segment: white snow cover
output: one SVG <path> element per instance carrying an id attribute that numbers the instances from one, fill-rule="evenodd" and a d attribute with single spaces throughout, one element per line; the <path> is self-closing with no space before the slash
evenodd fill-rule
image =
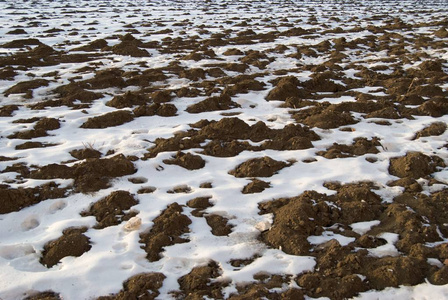
<path id="1" fill-rule="evenodd" d="M 390 120 L 391 126 L 382 126 L 354 114 L 360 122 L 350 126 L 353 131 L 341 131 L 337 129 L 313 129 L 321 138 L 312 149 L 289 151 L 266 150 L 259 152 L 245 151 L 234 157 L 222 158 L 198 154 L 193 148 L 186 151 L 199 155 L 207 162 L 204 168 L 190 171 L 175 165 L 163 164 L 176 152 L 164 152 L 153 158 L 134 162 L 138 173 L 113 180 L 112 187 L 90 194 L 74 194 L 65 198 L 46 200 L 16 212 L 0 215 L 0 299 L 21 299 L 38 291 L 52 290 L 60 294 L 63 299 L 89 299 L 118 292 L 126 279 L 141 272 L 162 272 L 166 277 L 158 299 L 171 299 L 170 292 L 179 288 L 178 279 L 195 268 L 214 259 L 224 271 L 219 279 L 233 281 L 224 293 L 232 294 L 237 283 L 254 281 L 253 275 L 260 272 L 294 275 L 313 270 L 316 263 L 314 258 L 289 255 L 278 249 L 272 249 L 257 239 L 260 231 L 269 230 L 273 215 L 259 215 L 258 203 L 276 198 L 296 196 L 308 190 L 332 194 L 323 184 L 330 181 L 343 183 L 372 181 L 380 188 L 375 191 L 386 203 L 401 192 L 401 188 L 387 186 L 387 182 L 398 179 L 388 173 L 389 159 L 414 150 L 429 155 L 436 154 L 448 164 L 447 133 L 413 140 L 414 133 L 435 121 L 431 116 L 415 116 L 414 120 L 404 119 Z M 151 24 L 153 30 L 172 29 L 173 33 L 138 36 L 144 42 L 159 41 L 166 37 L 183 37 L 175 22 L 186 19 L 192 23 L 186 32 L 203 35 L 196 25 L 203 24 L 214 34 L 227 29 L 226 19 L 236 17 L 251 19 L 268 15 L 270 19 L 290 15 L 290 20 L 307 18 L 310 8 L 316 9 L 316 18 L 323 19 L 330 4 L 295 1 L 254 1 L 253 10 L 240 10 L 235 1 L 221 0 L 222 12 L 207 12 L 207 1 L 95 1 L 0 1 L 0 45 L 18 37 L 5 34 L 30 17 L 37 17 L 48 28 L 76 28 L 78 35 L 58 34 L 54 36 L 41 34 L 42 26 L 26 28 L 27 34 L 19 38 L 37 38 L 42 42 L 59 50 L 69 50 L 94 40 L 123 33 L 123 24 L 133 24 L 136 31 L 145 32 L 143 21 Z M 126 155 L 143 156 L 156 138 L 167 138 L 178 132 L 190 129 L 189 125 L 202 119 L 219 120 L 224 117 L 218 112 L 188 114 L 185 107 L 204 99 L 173 98 L 172 103 L 179 109 L 176 117 L 141 117 L 120 126 L 101 129 L 83 129 L 79 127 L 89 118 L 115 110 L 104 105 L 117 92 L 107 88 L 105 95 L 84 112 L 64 106 L 34 111 L 23 106 L 10 117 L 0 117 L 0 156 L 20 157 L 14 162 L 42 166 L 71 160 L 70 150 L 91 146 L 105 154 L 110 150 Z M 190 199 L 209 195 L 214 205 L 206 211 L 226 216 L 234 226 L 229 236 L 219 237 L 212 235 L 205 219 L 192 216 L 190 208 L 184 206 L 184 212 L 192 221 L 188 235 L 189 242 L 167 247 L 160 261 L 149 263 L 139 241 L 139 234 L 151 228 L 154 218 L 171 203 L 176 202 L 183 206 Z M 18 73 L 14 81 L 0 80 L 0 104 L 28 104 L 49 98 L 48 92 L 58 86 L 69 83 L 74 71 L 88 64 L 65 63 L 56 66 L 38 67 Z M 242 106 L 225 112 L 239 112 L 238 117 L 251 125 L 261 120 L 275 130 L 295 122 L 286 108 L 281 108 L 278 101 L 265 101 L 269 89 L 240 94 L 232 98 Z M 124 190 L 136 195 L 140 203 L 132 208 L 139 214 L 126 223 L 99 230 L 94 229 L 95 217 L 83 217 L 79 214 L 92 204 L 116 190 Z M 282 161 L 293 160 L 298 162 L 269 178 L 271 187 L 260 194 L 242 194 L 241 190 L 250 180 L 233 176 L 227 173 L 247 159 L 265 156 Z M 44 244 L 61 236 L 63 229 L 76 226 L 89 228 L 85 234 L 91 241 L 92 249 L 79 257 L 65 257 L 55 266 L 47 268 L 39 262 Z M 51 131 L 51 135 L 32 140 L 59 145 L 48 148 L 39 148 L 17 151 L 14 147 L 24 141 L 2 138 L 31 126 L 27 124 L 17 124 L 12 121 L 34 117 L 57 118 L 62 128 Z M 357 137 L 379 137 L 383 146 L 374 164 L 365 160 L 368 155 L 341 159 L 326 159 L 314 154 L 336 143 L 349 144 Z M 362 293 L 354 299 L 448 299 L 448 286 L 436 286 L 424 283 L 414 287 L 402 287 Z M 150 50 L 152 57 L 139 58 L 111 55 L 96 61 L 104 69 L 113 67 L 125 69 L 138 68 L 137 62 L 145 61 L 147 68 L 161 67 L 176 59 L 176 55 Z M 31 72 L 37 76 L 59 70 L 59 78 L 50 80 L 49 86 L 35 89 L 33 99 L 25 99 L 18 95 L 4 96 L 3 92 L 18 82 L 32 79 Z M 393 10 L 405 21 L 407 17 L 406 10 L 415 9 L 415 1 L 389 2 L 371 1 L 369 14 L 386 13 L 391 8 L 401 7 L 403 11 Z M 288 46 L 311 42 L 300 37 L 283 37 L 273 42 L 240 46 L 241 50 L 264 50 L 282 44 Z M 0 181 L 14 188 L 39 186 L 49 181 L 28 179 L 21 182 L 15 181 L 16 172 L 0 173 Z M 348 3 L 335 1 L 332 6 L 343 5 L 345 9 L 340 21 L 329 21 L 332 28 L 355 16 L 363 19 L 365 12 Z M 379 237 L 387 240 L 388 244 L 368 251 L 374 256 L 395 255 L 397 250 L 394 245 L 397 236 L 386 232 Z M 322 236 L 309 237 L 310 244 L 320 244 L 335 238 L 344 246 L 353 240 L 325 230 Z M 295 68 L 298 61 L 283 57 L 267 65 L 267 71 Z M 355 233 L 363 234 L 380 222 L 376 220 L 350 225 Z M 232 266 L 229 260 L 250 258 L 255 255 L 261 256 L 252 263 L 240 269 Z M 212 47 L 220 59 L 230 63 L 237 58 L 221 55 L 233 45 Z M 187 85 L 186 79 L 170 78 L 165 84 L 173 89 Z M 438 189 L 446 188 L 448 173 L 446 169 L 435 174 L 435 179 L 443 183 Z M 166 192 L 179 185 L 191 186 L 191 193 L 171 194 Z M 301 65 L 322 63 L 326 59 L 303 56 Z M 426 49 L 429 56 L 448 59 L 448 54 Z M 323 99 L 334 104 L 356 99 L 345 97 Z M 136 194 L 142 186 L 156 187 L 155 193 Z M 350 40 L 369 34 L 365 32 L 352 32 L 344 37 Z M 132 176 L 147 179 L 145 184 L 134 184 L 127 180 Z M 434 16 L 446 13 L 442 2 L 440 7 L 434 4 Z M 310 72 L 294 74 L 301 81 L 308 80 Z M 258 78 L 269 86 L 275 75 Z M 213 189 L 200 188 L 201 184 L 212 179 Z M 73 180 L 55 180 L 61 187 L 70 185 Z M 267 24 L 259 24 L 255 31 L 268 32 Z M 376 94 L 376 88 L 366 87 L 363 92 Z M 193 67 L 199 62 L 181 61 L 185 65 Z M 305 164 L 300 161 L 316 157 L 315 162 Z M 448 119 L 446 115 L 436 119 L 446 123 Z M 432 192 L 436 187 L 425 186 L 426 192 Z M 0 162 L 0 171 L 6 167 L 8 162 Z M 0 48 L 0 54 L 9 54 L 8 49 Z M 94 73 L 80 74 L 85 80 Z M 430 17 L 423 13 L 420 22 Z M 255 66 L 246 73 L 258 71 Z M 322 42 L 317 36 L 314 43 Z M 377 52 L 378 57 L 387 55 Z"/>

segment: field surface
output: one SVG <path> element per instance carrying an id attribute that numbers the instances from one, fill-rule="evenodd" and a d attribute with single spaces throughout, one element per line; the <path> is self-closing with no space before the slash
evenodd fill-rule
<path id="1" fill-rule="evenodd" d="M 11 1 L 0 1 L 0 299 L 318 299 L 448 299 L 448 4 L 444 1 L 165 1 Z"/>

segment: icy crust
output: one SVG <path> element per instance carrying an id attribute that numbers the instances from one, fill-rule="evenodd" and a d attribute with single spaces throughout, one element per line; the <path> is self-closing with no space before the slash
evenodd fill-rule
<path id="1" fill-rule="evenodd" d="M 448 299 L 448 143 L 447 6 L 440 2 L 388 1 L 327 2 L 301 1 L 66 1 L 0 2 L 0 299 L 134 299 L 310 299 L 324 297 L 332 299 Z"/>

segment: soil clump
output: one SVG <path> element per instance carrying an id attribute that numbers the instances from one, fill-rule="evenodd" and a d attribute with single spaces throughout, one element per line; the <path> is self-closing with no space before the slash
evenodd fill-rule
<path id="1" fill-rule="evenodd" d="M 62 258 L 69 256 L 73 256 L 78 257 L 87 252 L 91 249 L 89 238 L 83 234 L 86 230 L 86 228 L 68 228 L 63 231 L 63 235 L 59 238 L 46 244 L 44 247 L 44 250 L 42 254 L 41 263 L 49 268 L 50 268 L 59 263 Z"/>
<path id="2" fill-rule="evenodd" d="M 106 197 L 96 202 L 91 206 L 89 210 L 81 213 L 82 216 L 94 216 L 98 222 L 94 228 L 98 229 L 102 229 L 111 226 L 117 225 L 124 221 L 128 220 L 132 217 L 136 215 L 136 213 L 131 211 L 126 213 L 131 207 L 138 204 L 138 202 L 133 195 L 126 191 L 115 191 Z"/>
<path id="3" fill-rule="evenodd" d="M 174 202 L 167 207 L 159 216 L 154 219 L 152 228 L 147 232 L 140 234 L 140 242 L 145 245 L 141 247 L 147 252 L 147 259 L 151 262 L 157 261 L 161 259 L 161 253 L 163 252 L 163 248 L 172 245 L 179 243 L 184 243 L 190 240 L 181 236 L 189 232 L 189 225 L 191 224 L 191 220 L 183 214 L 182 215 L 183 209 L 178 203 Z"/>

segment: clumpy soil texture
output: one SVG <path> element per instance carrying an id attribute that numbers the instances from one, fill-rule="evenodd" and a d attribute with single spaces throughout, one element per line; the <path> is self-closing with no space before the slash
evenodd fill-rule
<path id="1" fill-rule="evenodd" d="M 110 226 L 116 225 L 120 223 L 124 220 L 130 219 L 134 214 L 134 212 L 124 213 L 124 211 L 128 210 L 134 205 L 139 204 L 130 193 L 125 191 L 115 191 L 105 198 L 98 201 L 87 211 L 82 213 L 83 216 L 94 216 L 98 223 L 94 228 L 104 228 Z"/>
<path id="2" fill-rule="evenodd" d="M 102 1 L 21 1 L 0 1 L 0 299 L 306 299 L 311 298 L 348 299 L 419 298 L 446 299 L 448 294 L 448 73 L 448 8 L 440 2 L 422 1 L 297 1 Z"/>
<path id="3" fill-rule="evenodd" d="M 141 234 L 140 237 L 141 238 L 140 242 L 144 244 L 144 249 L 147 254 L 148 261 L 157 261 L 161 258 L 160 254 L 163 250 L 163 248 L 177 243 L 185 243 L 189 240 L 181 236 L 189 231 L 189 225 L 191 224 L 191 220 L 186 215 L 182 214 L 183 208 L 176 202 L 169 206 L 154 220 L 154 224 L 150 231 Z"/>
<path id="4" fill-rule="evenodd" d="M 77 257 L 90 250 L 91 248 L 89 240 L 83 233 L 87 229 L 79 228 L 69 228 L 63 231 L 63 235 L 59 238 L 45 245 L 44 250 L 42 254 L 41 263 L 45 265 L 50 268 L 58 263 L 63 258 L 69 256 L 73 256 Z"/>

